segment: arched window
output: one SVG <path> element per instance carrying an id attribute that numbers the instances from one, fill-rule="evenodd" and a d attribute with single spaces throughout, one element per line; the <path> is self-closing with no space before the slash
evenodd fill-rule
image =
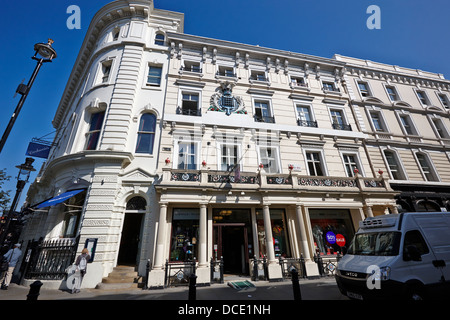
<path id="1" fill-rule="evenodd" d="M 432 201 L 423 200 L 419 200 L 417 203 L 417 211 L 422 212 L 439 212 L 441 211 L 440 206 L 436 203 Z"/>
<path id="2" fill-rule="evenodd" d="M 155 40 L 155 44 L 158 45 L 164 45 L 165 38 L 164 34 L 158 33 L 157 35 L 156 33 Z"/>
<path id="3" fill-rule="evenodd" d="M 145 210 L 145 208 L 147 204 L 146 200 L 143 197 L 139 196 L 135 196 L 128 201 L 126 206 L 126 210 Z"/>
<path id="4" fill-rule="evenodd" d="M 145 153 L 152 154 L 153 152 L 154 140 L 155 136 L 156 118 L 155 114 L 146 113 L 141 116 L 138 132 L 138 135 L 136 149 L 135 153 Z"/>

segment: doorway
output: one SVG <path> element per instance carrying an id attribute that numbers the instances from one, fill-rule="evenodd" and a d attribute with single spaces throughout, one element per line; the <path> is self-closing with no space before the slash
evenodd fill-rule
<path id="1" fill-rule="evenodd" d="M 121 239 L 119 251 L 118 261 L 118 265 L 124 265 L 135 266 L 137 265 L 139 245 L 140 243 L 141 226 L 142 220 L 143 215 L 139 213 L 127 212 L 125 215 L 124 222 Z"/>
<path id="2" fill-rule="evenodd" d="M 214 250 L 216 258 L 219 259 L 223 256 L 224 269 L 224 273 L 230 274 L 249 275 L 249 267 L 248 236 L 247 227 L 242 223 L 230 223 L 228 224 L 216 224 L 214 227 Z"/>

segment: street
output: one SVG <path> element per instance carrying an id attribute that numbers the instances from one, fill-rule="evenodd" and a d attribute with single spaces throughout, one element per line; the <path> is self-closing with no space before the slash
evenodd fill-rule
<path id="1" fill-rule="evenodd" d="M 45 285 L 41 288 L 38 300 L 168 300 L 187 301 L 189 289 L 188 286 L 167 288 L 159 290 L 125 289 L 108 290 L 90 289 L 82 289 L 80 293 L 74 294 L 59 290 L 52 290 L 46 289 Z M 200 287 L 196 288 L 196 301 L 213 300 L 236 300 L 243 301 L 276 300 L 294 300 L 292 281 L 273 282 L 263 281 L 250 282 L 255 286 L 246 289 L 238 290 L 233 288 L 228 285 L 229 281 L 225 280 L 223 284 L 216 284 L 206 287 Z M 300 290 L 302 300 L 349 300 L 339 292 L 334 277 L 325 277 L 320 279 L 308 280 L 300 280 Z M 7 291 L 0 291 L 0 300 L 26 300 L 29 288 L 13 284 Z"/>

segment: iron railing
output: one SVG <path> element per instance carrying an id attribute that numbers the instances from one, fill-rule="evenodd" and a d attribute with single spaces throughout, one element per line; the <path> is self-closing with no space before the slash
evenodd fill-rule
<path id="1" fill-rule="evenodd" d="M 196 266 L 196 261 L 195 259 L 191 261 L 179 262 L 170 262 L 166 259 L 165 270 L 165 278 L 164 287 L 189 285 L 189 278 L 191 274 L 195 274 Z"/>
<path id="2" fill-rule="evenodd" d="M 265 280 L 269 280 L 268 273 L 267 261 L 266 257 L 260 258 L 262 259 L 257 259 L 255 256 L 251 261 L 251 266 L 250 270 L 252 270 L 251 275 L 251 276 L 252 281 Z"/>
<path id="3" fill-rule="evenodd" d="M 326 276 L 332 276 L 334 275 L 336 270 L 337 264 L 342 257 L 339 253 L 336 256 L 332 257 L 324 257 L 323 259 L 321 255 L 314 255 L 314 260 L 316 263 L 318 267 L 319 275 L 323 277 Z"/>
<path id="4" fill-rule="evenodd" d="M 210 274 L 211 272 L 210 281 L 212 283 L 224 283 L 224 277 L 223 270 L 224 272 L 223 266 L 224 266 L 223 262 L 223 258 L 222 256 L 220 260 L 219 260 L 211 258 L 210 263 Z"/>
<path id="5" fill-rule="evenodd" d="M 281 267 L 282 275 L 283 279 L 290 279 L 292 275 L 292 270 L 295 269 L 298 273 L 298 277 L 305 278 L 306 278 L 306 272 L 305 261 L 302 254 L 300 258 L 284 258 L 280 257 L 279 259 L 279 263 Z"/>
<path id="6" fill-rule="evenodd" d="M 46 280 L 62 280 L 66 275 L 66 270 L 74 261 L 78 244 L 78 238 L 66 238 L 68 239 L 47 240 L 40 242 L 36 248 L 30 251 L 30 255 L 27 255 L 27 266 L 25 276 L 26 279 Z"/>

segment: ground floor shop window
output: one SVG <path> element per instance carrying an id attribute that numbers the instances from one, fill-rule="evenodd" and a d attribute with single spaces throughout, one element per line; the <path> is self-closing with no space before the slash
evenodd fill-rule
<path id="1" fill-rule="evenodd" d="M 199 209 L 193 208 L 181 209 L 173 208 L 172 229 L 170 259 L 171 262 L 184 261 L 192 260 L 194 257 L 198 258 L 199 221 Z"/>
<path id="2" fill-rule="evenodd" d="M 284 209 L 270 209 L 270 213 L 272 233 L 274 249 L 276 257 L 289 257 L 290 255 L 288 244 L 288 237 L 286 225 L 286 221 Z M 257 226 L 260 257 L 267 256 L 264 222 L 262 209 L 257 209 L 256 212 Z"/>
<path id="3" fill-rule="evenodd" d="M 314 245 L 316 254 L 327 255 L 337 254 L 338 252 L 342 254 L 342 247 L 348 246 L 354 234 L 350 213 L 348 210 L 316 209 L 309 209 L 309 213 L 311 224 L 311 228 L 314 240 Z"/>

